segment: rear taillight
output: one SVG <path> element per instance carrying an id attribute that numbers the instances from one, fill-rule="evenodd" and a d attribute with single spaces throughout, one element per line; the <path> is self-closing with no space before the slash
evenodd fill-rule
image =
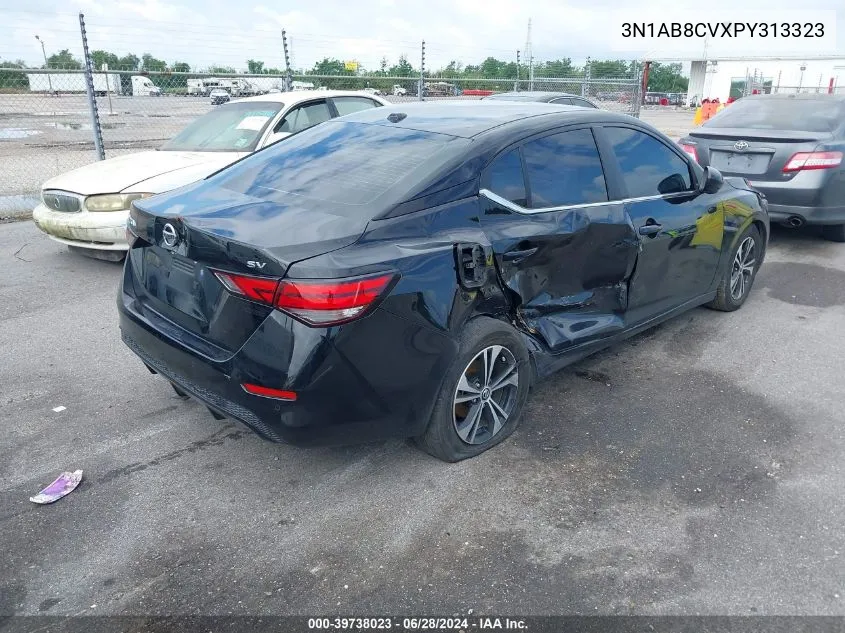
<path id="1" fill-rule="evenodd" d="M 275 301 L 276 307 L 312 325 L 324 326 L 348 321 L 360 315 L 384 293 L 394 279 L 392 273 L 377 276 L 348 280 L 282 280 Z"/>
<path id="2" fill-rule="evenodd" d="M 258 302 L 272 305 L 275 294 L 279 284 L 279 280 L 271 278 L 255 277 L 215 271 L 217 277 L 230 292 Z"/>
<path id="3" fill-rule="evenodd" d="M 697 151 L 696 146 L 694 145 L 679 143 L 680 148 L 687 154 L 695 161 L 698 162 Z"/>
<path id="4" fill-rule="evenodd" d="M 270 398 L 289 401 L 297 401 L 297 394 L 293 391 L 277 389 L 249 383 L 243 383 L 241 386 L 243 390 L 250 394 Z"/>
<path id="5" fill-rule="evenodd" d="M 308 325 L 323 327 L 347 322 L 363 315 L 389 289 L 396 277 L 393 273 L 349 279 L 325 280 L 281 280 L 264 277 L 256 277 L 219 271 L 214 271 L 215 275 L 230 292 L 248 299 L 274 307 L 304 322 Z"/>
<path id="6" fill-rule="evenodd" d="M 833 151 L 835 152 L 801 152 L 794 154 L 786 164 L 782 171 L 786 173 L 809 170 L 828 169 L 840 166 L 843 156 L 842 152 Z"/>

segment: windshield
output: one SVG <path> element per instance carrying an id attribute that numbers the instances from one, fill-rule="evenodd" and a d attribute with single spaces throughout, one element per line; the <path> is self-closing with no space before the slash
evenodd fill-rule
<path id="1" fill-rule="evenodd" d="M 329 203 L 338 214 L 344 206 L 348 213 L 372 213 L 373 209 L 367 206 L 389 192 L 394 193 L 389 198 L 398 202 L 413 189 L 438 172 L 446 162 L 465 150 L 469 140 L 447 135 L 393 127 L 336 121 L 329 121 L 294 135 L 230 166 L 211 178 L 219 186 L 256 198 L 284 203 L 294 197 Z"/>
<path id="2" fill-rule="evenodd" d="M 167 151 L 182 151 L 253 152 L 263 132 L 283 106 L 280 102 L 234 102 L 225 104 L 198 118 L 160 148 Z"/>
<path id="3" fill-rule="evenodd" d="M 832 132 L 845 120 L 845 106 L 843 102 L 831 99 L 767 99 L 745 98 L 737 101 L 726 107 L 718 114 L 706 122 L 702 127 L 707 128 L 740 128 L 766 130 L 804 131 L 817 132 Z"/>

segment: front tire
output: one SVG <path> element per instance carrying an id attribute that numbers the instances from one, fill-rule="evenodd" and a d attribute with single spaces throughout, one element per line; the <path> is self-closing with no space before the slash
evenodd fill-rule
<path id="1" fill-rule="evenodd" d="M 763 242 L 760 232 L 755 226 L 751 226 L 742 233 L 733 249 L 717 290 L 716 298 L 706 306 L 721 311 L 734 311 L 740 308 L 747 299 L 762 260 L 763 250 Z"/>
<path id="2" fill-rule="evenodd" d="M 836 225 L 826 225 L 822 227 L 822 235 L 824 239 L 836 242 L 845 242 L 845 224 L 840 224 Z"/>
<path id="3" fill-rule="evenodd" d="M 506 323 L 487 317 L 480 317 L 469 322 L 460 336 L 459 352 L 445 375 L 426 432 L 416 439 L 418 446 L 433 456 L 448 462 L 455 462 L 475 456 L 493 447 L 511 435 L 520 423 L 522 410 L 527 399 L 531 380 L 531 367 L 529 355 L 517 331 Z"/>

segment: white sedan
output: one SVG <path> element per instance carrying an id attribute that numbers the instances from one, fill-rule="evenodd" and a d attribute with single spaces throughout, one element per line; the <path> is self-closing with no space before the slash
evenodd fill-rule
<path id="1" fill-rule="evenodd" d="M 390 105 L 384 98 L 360 92 L 338 91 L 299 91 L 258 96 L 231 101 L 198 118 L 158 150 L 130 154 L 94 163 L 53 178 L 42 186 L 41 203 L 33 210 L 33 219 L 36 225 L 51 238 L 81 252 L 103 259 L 121 260 L 128 248 L 125 231 L 130 204 L 135 200 L 171 190 L 204 178 L 250 153 L 297 132 L 330 119 L 368 108 Z"/>

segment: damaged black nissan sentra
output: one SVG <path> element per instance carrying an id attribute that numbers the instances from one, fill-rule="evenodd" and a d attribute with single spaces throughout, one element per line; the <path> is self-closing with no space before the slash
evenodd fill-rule
<path id="1" fill-rule="evenodd" d="M 267 439 L 303 445 L 356 442 L 391 437 L 413 437 L 429 453 L 451 462 L 476 455 L 503 440 L 515 430 L 533 382 L 601 348 L 702 304 L 728 312 L 744 304 L 765 253 L 769 230 L 766 200 L 741 178 L 723 178 L 714 168 L 702 169 L 668 138 L 636 119 L 599 110 L 531 103 L 413 103 L 363 111 L 305 130 L 187 187 L 133 204 L 128 227 L 131 243 L 118 300 L 122 338 L 153 372 L 165 377 L 180 395 L 200 399 L 215 416 L 238 419 Z"/>

